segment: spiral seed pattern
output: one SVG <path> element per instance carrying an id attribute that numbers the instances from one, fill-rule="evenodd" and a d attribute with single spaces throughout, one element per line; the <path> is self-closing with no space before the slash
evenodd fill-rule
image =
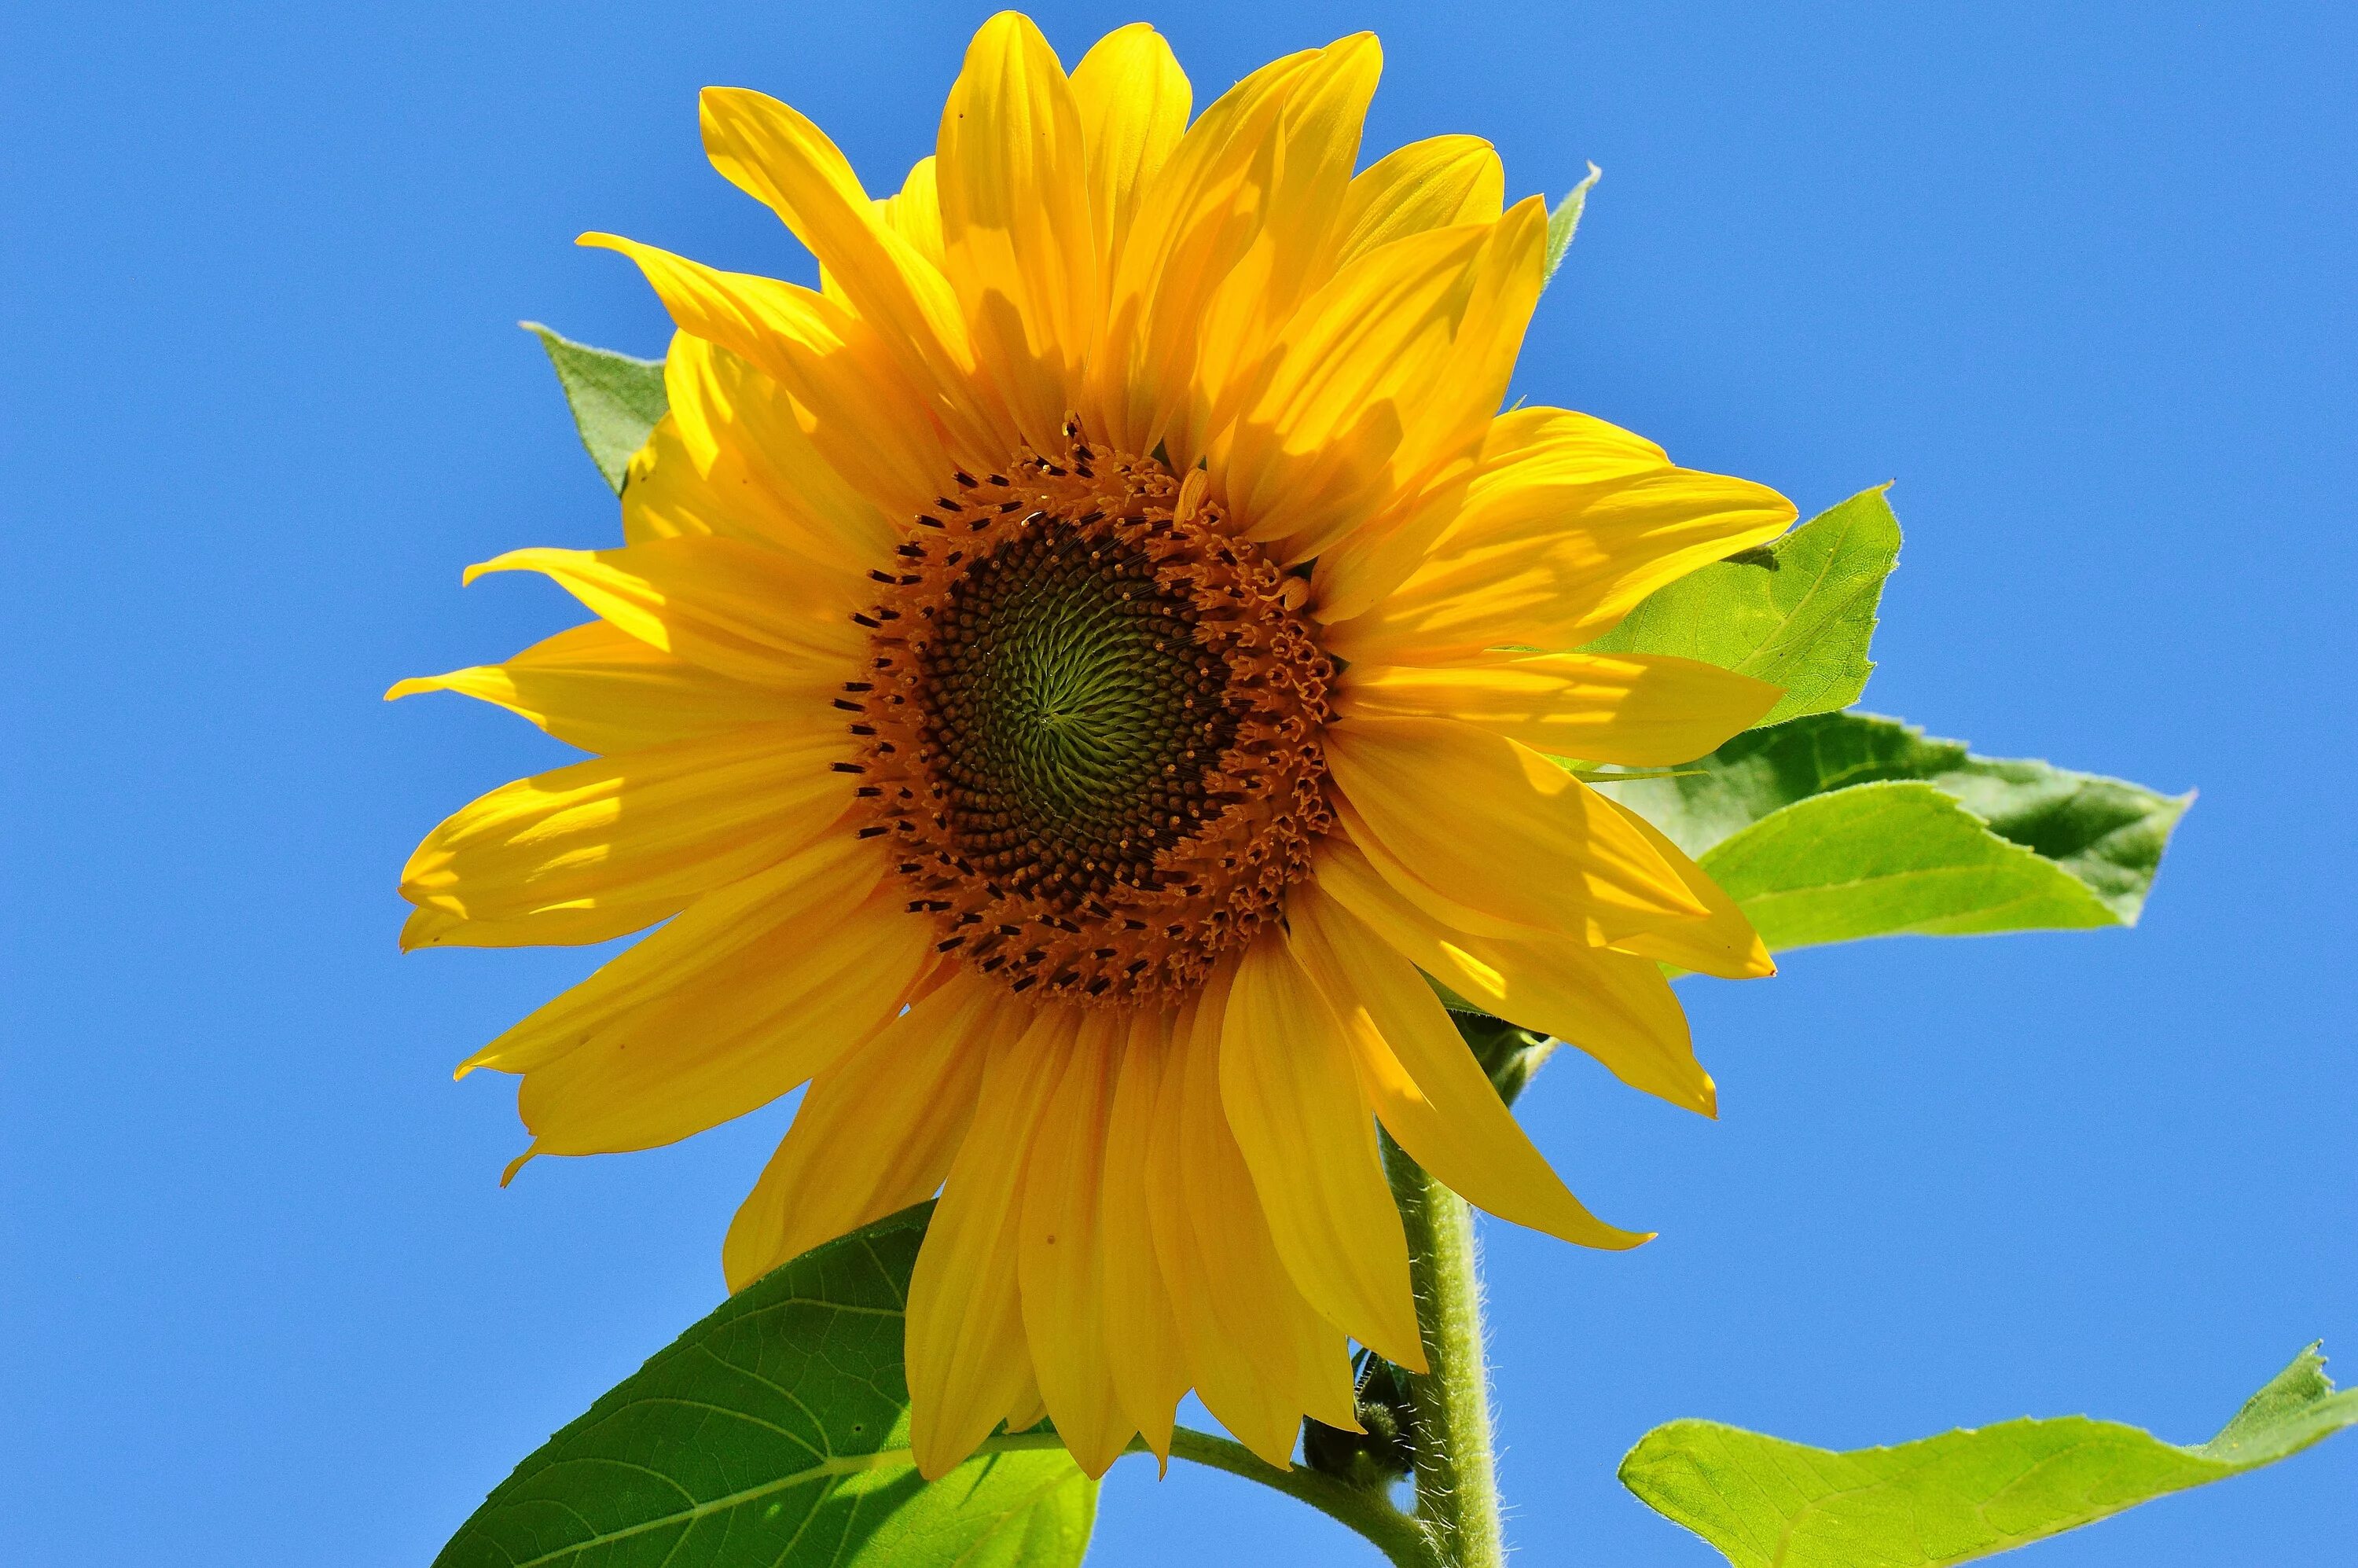
<path id="1" fill-rule="evenodd" d="M 1065 449 L 1052 458 L 1029 450 L 980 480 L 964 473 L 898 548 L 900 570 L 871 573 L 886 589 L 870 612 L 872 676 L 849 685 L 838 706 L 855 714 L 867 835 L 889 835 L 912 911 L 936 919 L 942 950 L 1022 992 L 1121 1006 L 1168 1000 L 1200 984 L 1218 957 L 1248 941 L 1277 914 L 1285 887 L 1306 871 L 1310 844 L 1330 827 L 1319 738 L 1334 670 L 1298 610 L 1303 587 L 1226 529 L 1197 473 L 1183 483 L 1157 461 L 1093 449 L 1068 420 Z"/>

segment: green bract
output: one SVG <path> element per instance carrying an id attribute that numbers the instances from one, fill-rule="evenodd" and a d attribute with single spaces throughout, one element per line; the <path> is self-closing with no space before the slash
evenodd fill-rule
<path id="1" fill-rule="evenodd" d="M 610 486 L 619 494 L 624 485 L 628 464 L 669 407 L 662 361 L 647 361 L 574 342 L 538 322 L 519 323 L 540 339 L 567 396 L 581 441 Z"/>
<path id="2" fill-rule="evenodd" d="M 1648 1433 L 1621 1463 L 1619 1478 L 1649 1505 L 1704 1538 L 1738 1568 L 1930 1568 L 1984 1557 L 2109 1516 L 2143 1501 L 2274 1463 L 2358 1422 L 2358 1390 L 2336 1393 L 2313 1345 L 2256 1394 L 2215 1438 L 2199 1447 L 2170 1445 L 2135 1427 L 2082 1417 L 2013 1421 L 1886 1448 L 1832 1453 L 1701 1420 L 1674 1422 Z"/>

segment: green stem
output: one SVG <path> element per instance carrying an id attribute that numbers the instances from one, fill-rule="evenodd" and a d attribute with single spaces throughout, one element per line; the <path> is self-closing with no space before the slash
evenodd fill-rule
<path id="1" fill-rule="evenodd" d="M 1463 1200 L 1422 1170 L 1388 1138 L 1383 1141 L 1387 1165 L 1406 1232 L 1426 1371 L 1409 1379 L 1416 1422 L 1415 1437 L 1417 1513 L 1450 1568 L 1503 1568 L 1505 1547 L 1494 1460 L 1482 1319 L 1481 1286 L 1471 1212 Z"/>
<path id="2" fill-rule="evenodd" d="M 1358 1487 L 1301 1465 L 1282 1470 L 1263 1462 L 1238 1443 L 1181 1426 L 1174 1431 L 1171 1451 L 1177 1457 L 1249 1479 L 1307 1503 L 1365 1537 L 1400 1568 L 1440 1568 L 1441 1560 L 1419 1523 L 1392 1506 L 1380 1492 Z M 1143 1444 L 1133 1442 L 1131 1452 L 1144 1452 Z"/>

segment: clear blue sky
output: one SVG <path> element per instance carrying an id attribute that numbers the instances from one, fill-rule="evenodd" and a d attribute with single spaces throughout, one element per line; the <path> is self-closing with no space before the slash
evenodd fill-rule
<path id="1" fill-rule="evenodd" d="M 1688 462 L 1773 481 L 1809 511 L 1887 478 L 1909 535 L 1866 704 L 1978 745 L 2201 792 L 2138 932 L 1878 945 L 1796 956 L 1774 982 L 1688 991 L 1725 1118 L 1708 1124 L 1620 1088 L 1583 1060 L 1550 1068 L 1523 1104 L 1537 1138 L 1602 1213 L 1664 1234 L 1631 1257 L 1489 1231 L 1504 1465 L 1525 1562 L 1704 1568 L 1712 1554 L 1617 1490 L 1613 1464 L 1655 1422 L 1704 1414 L 1842 1447 L 2028 1413 L 2098 1412 L 2197 1441 L 2312 1336 L 2358 1379 L 2358 1067 L 2353 1067 L 2353 382 L 2352 132 L 2358 19 L 2347 5 L 1195 4 L 1155 12 L 1205 98 L 1269 56 L 1372 26 L 1388 48 L 1369 147 L 1451 129 L 1494 139 L 1517 192 L 1565 189 L 1593 157 L 1606 174 L 1528 343 L 1518 391 L 1633 426 Z M 585 952 L 395 954 L 395 869 L 444 811 L 562 752 L 520 721 L 447 697 L 380 704 L 393 679 L 501 655 L 572 618 L 547 584 L 508 577 L 460 593 L 459 568 L 515 545 L 604 543 L 617 523 L 520 317 L 648 354 L 667 329 L 626 265 L 569 245 L 583 228 L 614 229 L 732 267 L 809 275 L 775 222 L 704 166 L 693 94 L 708 82 L 760 86 L 811 112 L 881 188 L 925 149 L 979 5 L 93 5 L 17 6 L 0 53 L 0 423 L 6 587 L 0 1097 L 0 1558 L 12 1564 L 421 1564 L 512 1463 L 719 1297 L 719 1236 L 782 1123 L 782 1108 L 667 1152 L 496 1173 L 522 1144 L 506 1079 L 449 1080 L 454 1061 L 596 957 Z M 2332 1560 L 2358 1538 L 2358 1437 L 2030 1552 L 2045 1568 Z M 1100 1562 L 1369 1562 L 1354 1537 L 1238 1482 L 1124 1463 L 1105 1492 Z M 1136 5 L 1052 5 L 1040 19 L 1068 60 Z"/>

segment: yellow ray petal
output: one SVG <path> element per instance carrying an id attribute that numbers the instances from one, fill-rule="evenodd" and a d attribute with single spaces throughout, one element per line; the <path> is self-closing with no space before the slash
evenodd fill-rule
<path id="1" fill-rule="evenodd" d="M 1275 129 L 1274 176 L 1262 224 L 1206 308 L 1197 351 L 1195 396 L 1185 414 L 1159 430 L 1174 452 L 1201 450 L 1207 437 L 1233 417 L 1236 396 L 1249 393 L 1254 374 L 1281 329 L 1335 274 L 1341 216 L 1359 147 L 1364 119 L 1381 71 L 1381 46 L 1373 34 L 1360 33 L 1338 40 L 1319 51 L 1292 87 Z"/>
<path id="2" fill-rule="evenodd" d="M 1143 190 L 1108 296 L 1106 335 L 1091 364 L 1086 416 L 1092 434 L 1124 450 L 1152 451 L 1161 430 L 1189 406 L 1203 316 L 1215 293 L 1253 240 L 1268 213 L 1270 189 L 1277 175 L 1276 126 L 1289 93 L 1317 52 L 1305 51 L 1264 65 L 1217 99 L 1184 135 L 1162 170 Z M 1181 443 L 1169 448 L 1175 470 L 1191 468 L 1197 454 Z"/>
<path id="3" fill-rule="evenodd" d="M 1337 259 L 1339 265 L 1395 239 L 1461 223 L 1495 222 L 1503 212 L 1504 174 L 1498 156 L 1487 142 L 1471 135 L 1447 135 L 1409 144 L 1378 160 L 1351 181 L 1338 225 L 1342 234 Z"/>
<path id="4" fill-rule="evenodd" d="M 924 1200 L 940 1187 L 971 1119 L 996 1013 L 1007 1002 L 1001 989 L 962 971 L 935 996 L 918 1004 L 839 1063 L 815 1077 L 784 1140 L 730 1223 L 723 1249 L 723 1268 L 732 1292 L 812 1248 Z"/>
<path id="5" fill-rule="evenodd" d="M 1333 778 L 1378 839 L 1412 872 L 1450 898 L 1503 919 L 1602 946 L 1642 931 L 1704 918 L 1707 910 L 1647 837 L 1602 797 L 1530 749 L 1467 724 L 1436 719 L 1351 719 L 1331 723 L 1324 739 Z"/>
<path id="6" fill-rule="evenodd" d="M 707 88 L 698 98 L 707 156 L 726 178 L 771 208 L 816 255 L 861 319 L 871 323 L 964 452 L 995 458 L 1012 446 L 1012 431 L 994 422 L 972 396 L 976 356 L 951 284 L 912 244 L 881 219 L 843 155 L 816 124 L 787 104 L 747 89 Z"/>
<path id="7" fill-rule="evenodd" d="M 1423 1367 L 1401 1222 L 1382 1171 L 1374 1130 L 1341 1025 L 1286 948 L 1282 934 L 1271 930 L 1244 951 L 1230 996 L 1222 1034 L 1220 1075 L 1223 1105 L 1286 1268 L 1303 1294 L 1323 1314 L 1378 1353 L 1414 1370 Z"/>
<path id="8" fill-rule="evenodd" d="M 1026 1335 L 1044 1403 L 1075 1461 L 1091 1476 L 1101 1476 L 1136 1432 L 1116 1392 L 1106 1325 L 1101 1197 L 1108 1121 L 1114 1074 L 1128 1020 L 1111 1010 L 1091 1010 L 1079 1022 L 1075 1046 L 1041 1117 L 1024 1172 L 1018 1274 Z"/>
<path id="9" fill-rule="evenodd" d="M 1006 1430 L 1011 1433 L 1026 1431 L 1047 1420 L 1049 1413 L 1044 1399 L 1037 1385 L 1034 1370 L 1027 1364 L 1025 1368 L 1026 1384 L 1011 1400 L 1005 1421 Z"/>
<path id="10" fill-rule="evenodd" d="M 1045 1009 L 1029 1014 L 1028 1027 L 1002 1029 L 992 1042 L 975 1116 L 950 1171 L 913 1274 L 907 1308 L 905 1354 L 912 1403 L 911 1439 L 917 1467 L 927 1479 L 937 1479 L 964 1460 L 1001 1420 L 1010 1415 L 1034 1382 L 1023 1325 L 1018 1281 L 1022 1176 L 1042 1113 L 1069 1056 L 1077 1019 L 1069 1009 Z"/>
<path id="11" fill-rule="evenodd" d="M 1698 865 L 1648 820 L 1621 803 L 1601 796 L 1615 812 L 1642 833 L 1709 914 L 1706 921 L 1660 928 L 1626 937 L 1613 944 L 1617 949 L 1699 972 L 1729 979 L 1757 979 L 1775 974 L 1776 967 L 1760 937 L 1742 911 Z"/>
<path id="12" fill-rule="evenodd" d="M 1343 837 L 1396 894 L 1437 924 L 1454 931 L 1480 934 L 1505 940 L 1524 940 L 1547 934 L 1539 927 L 1510 920 L 1470 905 L 1446 894 L 1401 861 L 1359 815 L 1347 796 L 1330 795 L 1330 805 Z"/>
<path id="13" fill-rule="evenodd" d="M 1650 1238 L 1598 1221 L 1572 1194 L 1529 1140 L 1414 966 L 1393 951 L 1311 881 L 1291 889 L 1287 907 L 1289 946 L 1340 1020 L 1364 1090 L 1387 1130 L 1419 1164 L 1469 1202 L 1498 1216 L 1580 1245 L 1622 1250 Z"/>
<path id="14" fill-rule="evenodd" d="M 1207 1054 L 1212 1063 L 1210 1112 L 1229 1159 L 1237 1158 L 1217 1103 L 1217 1039 L 1202 1053 L 1195 1046 L 1193 1003 L 1178 1020 L 1171 1054 L 1159 1078 L 1156 1112 L 1149 1120 L 1142 1186 L 1154 1250 L 1190 1380 L 1216 1418 L 1258 1455 L 1283 1466 L 1292 1451 L 1299 1416 L 1287 1396 L 1293 1370 L 1289 1355 L 1271 1356 L 1267 1338 L 1233 1338 L 1221 1309 L 1235 1313 L 1231 1282 L 1241 1271 L 1228 1252 L 1205 1253 L 1194 1215 L 1219 1177 L 1215 1138 L 1190 1138 L 1190 1082 L 1195 1061 Z M 1273 1253 L 1254 1255 L 1249 1242 L 1239 1249 L 1291 1292 Z M 1225 999 L 1225 980 L 1216 977 L 1212 987 Z M 1238 1172 L 1249 1195 L 1249 1176 Z"/>
<path id="15" fill-rule="evenodd" d="M 1140 202 L 1186 130 L 1193 91 L 1166 42 L 1149 24 L 1135 23 L 1113 30 L 1090 49 L 1072 72 L 1071 84 L 1088 152 L 1089 195 L 1100 271 L 1100 298 L 1109 289 Z"/>
<path id="16" fill-rule="evenodd" d="M 937 269 L 946 269 L 946 260 L 942 232 L 936 157 L 928 155 L 914 164 L 898 193 L 877 200 L 879 217 Z"/>
<path id="17" fill-rule="evenodd" d="M 1089 199 L 1089 162 L 1079 106 L 1053 49 L 1028 17 L 1004 10 L 987 20 L 975 35 L 943 111 L 937 146 L 939 197 L 948 272 L 975 347 L 1025 440 L 1046 448 L 1078 399 L 1080 373 L 1099 330 L 1101 276 Z"/>
<path id="18" fill-rule="evenodd" d="M 827 834 L 761 871 L 695 899 L 671 925 L 620 953 L 584 980 L 543 1004 L 461 1064 L 460 1076 L 482 1066 L 510 1072 L 526 1072 L 574 1048 L 607 1022 L 688 984 L 703 984 L 715 967 L 731 961 L 778 925 L 813 909 L 849 912 L 866 898 L 883 874 L 884 861 L 874 848 L 847 835 Z"/>
<path id="19" fill-rule="evenodd" d="M 406 918 L 399 939 L 404 952 L 430 947 L 495 947 L 592 945 L 640 931 L 676 914 L 683 901 L 665 901 L 648 904 L 557 907 L 503 921 L 472 921 L 433 906 L 414 908 Z"/>
<path id="20" fill-rule="evenodd" d="M 1471 223 L 1414 236 L 1360 257 L 1312 297 L 1282 330 L 1243 402 L 1241 417 L 1212 452 L 1212 485 L 1256 541 L 1326 540 L 1365 516 L 1401 486 L 1393 466 L 1420 415 L 1411 406 L 1438 373 L 1469 296 L 1471 270 L 1491 231 Z M 1314 549 L 1280 549 L 1283 560 L 1308 557 Z"/>
<path id="21" fill-rule="evenodd" d="M 884 559 L 897 538 L 881 506 L 843 477 L 818 451 L 793 399 L 778 383 L 728 350 L 684 332 L 676 333 L 665 363 L 670 414 L 633 463 L 622 500 L 626 541 L 707 533 L 783 548 L 812 565 L 860 579 Z"/>
<path id="22" fill-rule="evenodd" d="M 511 784 L 479 798 L 438 826 L 413 853 L 402 874 L 403 897 L 471 919 L 508 921 L 552 908 L 644 905 L 685 898 L 736 881 L 811 842 L 850 804 L 849 778 L 829 769 L 841 749 L 835 741 L 815 741 L 796 725 L 748 727 L 572 765 Z"/>
<path id="23" fill-rule="evenodd" d="M 893 1018 L 931 958 L 928 927 L 904 914 L 898 894 L 887 890 L 853 909 L 810 908 L 778 923 L 698 979 L 598 1024 L 579 1044 L 525 1074 L 518 1106 L 537 1153 L 590 1154 L 649 1148 L 677 1141 L 761 1108 L 835 1063 Z"/>
<path id="24" fill-rule="evenodd" d="M 1458 995 L 1511 1023 L 1559 1039 L 1585 1052 L 1631 1087 L 1708 1116 L 1716 1115 L 1715 1088 L 1693 1054 L 1688 1022 L 1659 965 L 1647 959 L 1531 933 L 1529 940 L 1509 940 L 1455 930 L 1391 886 L 1353 843 L 1331 834 L 1314 854 L 1314 875 L 1323 891 L 1401 954 Z"/>
<path id="25" fill-rule="evenodd" d="M 866 650 L 865 633 L 850 618 L 859 601 L 848 601 L 841 580 L 797 568 L 790 557 L 736 541 L 711 537 L 661 538 L 600 552 L 535 547 L 513 551 L 467 569 L 467 582 L 492 572 L 530 570 L 548 576 L 600 617 L 651 646 L 743 682 L 816 696 L 832 695 Z"/>
<path id="26" fill-rule="evenodd" d="M 1672 468 L 1651 445 L 1591 418 L 1560 410 L 1525 409 L 1494 421 L 1461 504 L 1417 568 L 1384 599 L 1360 613 L 1357 599 L 1336 594 L 1321 600 L 1329 650 L 1352 662 L 1442 664 L 1496 646 L 1513 645 L 1551 652 L 1571 649 L 1605 633 L 1652 589 L 1704 564 L 1774 537 L 1790 524 L 1795 509 L 1775 492 L 1746 481 Z"/>
<path id="27" fill-rule="evenodd" d="M 656 248 L 607 234 L 587 233 L 577 243 L 616 251 L 634 261 L 680 330 L 726 349 L 779 382 L 791 396 L 814 446 L 851 483 L 897 518 L 931 503 L 942 475 L 957 465 L 926 397 L 886 347 L 874 327 L 835 300 L 797 286 L 760 276 L 720 272 Z"/>
<path id="28" fill-rule="evenodd" d="M 1245 1445 L 1271 1465 L 1287 1467 L 1303 1412 L 1349 1431 L 1357 1428 L 1344 1333 L 1321 1318 L 1302 1297 L 1280 1260 L 1220 1101 L 1219 1036 L 1232 966 L 1217 973 L 1174 1024 L 1172 1055 L 1165 1066 L 1150 1147 L 1147 1191 L 1157 1260 L 1166 1282 L 1191 1378 L 1207 1410 Z"/>
<path id="29" fill-rule="evenodd" d="M 1103 1256 L 1105 1335 L 1112 1379 L 1125 1415 L 1167 1469 L 1176 1403 L 1190 1386 L 1172 1300 L 1153 1247 L 1149 1160 L 1163 1072 L 1172 1049 L 1170 1015 L 1143 1008 L 1130 1015 L 1128 1042 L 1121 1054 L 1106 1132 L 1101 1195 L 1100 1245 Z"/>
<path id="30" fill-rule="evenodd" d="M 1779 699 L 1782 688 L 1694 660 L 1650 654 L 1554 654 L 1440 666 L 1350 665 L 1342 676 L 1336 711 L 1346 717 L 1429 717 L 1460 719 L 1551 755 L 1629 766 L 1670 766 L 1704 756 L 1761 718 Z"/>
<path id="31" fill-rule="evenodd" d="M 1445 352 L 1411 406 L 1414 417 L 1390 465 L 1400 484 L 1396 496 L 1364 525 L 1339 519 L 1340 532 L 1286 543 L 1288 554 L 1320 556 L 1311 586 L 1322 617 L 1339 621 L 1378 604 L 1417 569 L 1469 493 L 1544 279 L 1547 215 L 1544 202 L 1534 197 L 1518 204 L 1499 219 L 1470 267 L 1466 298 Z"/>
<path id="32" fill-rule="evenodd" d="M 498 665 L 474 666 L 398 683 L 386 693 L 388 700 L 428 691 L 452 691 L 497 705 L 525 717 L 553 736 L 590 752 L 612 754 L 750 724 L 809 721 L 808 705 L 774 690 L 730 679 L 652 647 L 603 621 L 592 621 L 552 636 Z"/>

